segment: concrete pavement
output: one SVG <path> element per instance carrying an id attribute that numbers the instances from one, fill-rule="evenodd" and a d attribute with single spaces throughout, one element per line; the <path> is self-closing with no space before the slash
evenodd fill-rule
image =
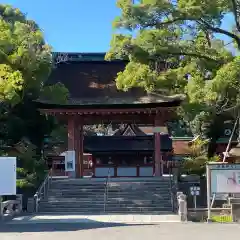
<path id="1" fill-rule="evenodd" d="M 175 239 L 180 240 L 200 240 L 204 239 L 209 240 L 213 239 L 224 240 L 233 238 L 235 239 L 239 238 L 240 225 L 236 224 L 217 224 L 195 223 L 170 223 L 148 224 L 141 224 L 139 225 L 135 224 L 113 223 L 89 223 L 51 223 L 19 224 L 18 223 L 4 224 L 0 225 L 0 240 L 42 240 L 46 239 L 57 240 L 75 239 L 98 240 L 135 240 L 158 239 L 171 240 Z"/>
<path id="2" fill-rule="evenodd" d="M 37 215 L 18 217 L 15 218 L 7 224 L 21 224 L 52 223 L 94 223 L 92 222 L 101 223 L 114 223 L 137 224 L 154 224 L 164 222 L 179 222 L 179 217 L 174 214 L 153 215 L 131 214 L 124 215 L 118 214 L 112 215 L 114 214 L 104 215 L 69 215 L 63 214 L 59 215 L 53 214 L 55 215 Z"/>

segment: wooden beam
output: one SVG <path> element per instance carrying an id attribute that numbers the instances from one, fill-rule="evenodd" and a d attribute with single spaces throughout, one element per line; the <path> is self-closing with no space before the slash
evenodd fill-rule
<path id="1" fill-rule="evenodd" d="M 163 113 L 167 112 L 171 109 L 175 109 L 175 107 L 170 108 L 168 107 L 163 107 L 161 108 L 146 108 L 138 109 L 140 108 L 126 109 L 38 109 L 42 112 L 47 114 L 51 114 L 55 115 L 58 114 L 63 115 L 61 114 L 72 115 L 102 115 L 121 114 L 142 114 L 142 113 L 146 114 L 150 114 Z"/>

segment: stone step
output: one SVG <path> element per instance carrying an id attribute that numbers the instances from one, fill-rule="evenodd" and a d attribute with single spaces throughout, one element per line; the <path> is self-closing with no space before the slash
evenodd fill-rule
<path id="1" fill-rule="evenodd" d="M 104 208 L 104 206 L 108 209 L 113 209 L 111 210 L 118 209 L 129 209 L 129 208 L 133 209 L 138 208 L 136 209 L 143 208 L 148 208 L 152 209 L 159 208 L 165 209 L 166 208 L 172 208 L 171 204 L 147 204 L 143 205 L 129 204 L 117 204 L 119 205 L 113 204 L 106 204 L 108 205 L 100 204 L 83 204 L 79 205 L 73 204 L 72 205 L 66 204 L 39 204 L 40 208 L 61 208 L 62 210 L 69 209 L 74 209 L 72 210 L 79 209 L 100 209 Z"/>
<path id="2" fill-rule="evenodd" d="M 143 194 L 137 193 L 125 193 L 119 194 L 108 192 L 107 194 L 108 198 L 136 198 L 143 199 L 158 198 L 167 199 L 171 198 L 171 194 L 167 193 L 147 193 Z M 104 193 L 96 193 L 98 194 L 90 193 L 81 193 L 83 194 L 75 193 L 52 193 L 48 193 L 48 198 L 73 198 L 77 199 L 86 198 L 92 198 L 97 199 L 102 197 L 102 198 L 104 197 Z"/>
<path id="3" fill-rule="evenodd" d="M 88 180 L 84 179 L 67 179 L 59 180 L 56 179 L 52 180 L 51 184 L 63 184 L 80 185 L 102 185 L 106 183 L 106 180 L 101 179 L 101 181 L 95 181 L 87 179 Z"/>
<path id="4" fill-rule="evenodd" d="M 108 191 L 116 192 L 131 191 L 169 191 L 170 189 L 170 187 L 153 187 L 135 188 L 130 187 L 126 188 L 119 188 L 107 187 Z M 66 188 L 62 187 L 52 187 L 52 186 L 48 189 L 51 191 L 76 191 L 80 192 L 87 191 L 104 191 L 107 189 L 105 188 L 88 188 L 82 187 L 76 188 L 70 187 L 70 186 Z"/>
<path id="5" fill-rule="evenodd" d="M 58 199 L 56 198 L 65 199 L 94 199 L 92 200 L 103 199 L 104 197 L 104 195 L 102 194 L 100 195 L 79 195 L 81 196 L 77 195 L 48 195 L 47 199 Z"/>
<path id="6" fill-rule="evenodd" d="M 172 195 L 168 192 L 141 192 L 143 193 L 137 192 L 131 192 L 127 193 L 123 192 L 124 193 L 107 192 L 108 197 L 109 196 L 118 197 L 123 197 L 127 196 L 131 197 L 131 196 L 152 197 L 156 196 L 156 197 L 160 196 L 164 197 L 168 197 Z M 52 196 L 61 197 L 61 196 L 66 197 L 70 196 L 75 197 L 83 197 L 88 196 L 92 197 L 97 196 L 104 196 L 105 192 L 97 192 L 99 193 L 87 192 L 81 193 L 71 192 L 65 193 L 67 192 L 50 192 L 49 191 L 48 196 Z"/>
<path id="7" fill-rule="evenodd" d="M 138 197 L 140 198 L 107 198 L 108 202 L 117 202 L 115 203 L 124 201 L 133 202 L 141 201 L 144 202 L 162 202 L 171 201 L 171 198 L 153 198 L 155 199 L 149 198 L 145 198 L 145 199 Z"/>
<path id="8" fill-rule="evenodd" d="M 139 188 L 118 188 L 120 189 L 113 188 L 109 188 L 111 187 L 107 188 L 108 191 L 117 192 L 124 192 L 139 191 L 153 191 L 151 192 L 158 191 L 162 192 L 164 191 L 168 191 L 171 189 L 167 187 L 168 188 L 159 187 L 155 187 Z"/>
<path id="9" fill-rule="evenodd" d="M 171 186 L 171 184 L 167 182 L 157 183 L 116 183 L 110 182 L 109 181 L 108 186 L 115 187 L 126 187 L 130 186 L 139 187 L 156 186 Z"/>
<path id="10" fill-rule="evenodd" d="M 171 189 L 167 188 L 152 188 L 148 187 L 150 188 L 142 188 L 136 189 L 132 188 L 122 189 L 118 189 L 108 188 L 107 190 L 109 191 L 118 193 L 119 191 L 119 193 L 124 192 L 130 192 L 134 191 L 135 192 L 142 192 L 140 191 L 145 192 L 167 192 Z"/>
<path id="11" fill-rule="evenodd" d="M 147 192 L 154 193 L 156 192 L 161 193 L 165 193 L 169 192 L 169 189 L 153 189 L 150 188 L 146 189 L 123 189 L 121 190 L 107 189 L 108 192 L 117 193 L 137 193 L 149 193 Z M 71 188 L 67 189 L 49 189 L 49 192 L 56 193 L 60 192 L 63 193 L 70 193 L 68 192 L 77 193 L 86 193 L 84 192 L 93 193 L 98 193 L 107 191 L 104 189 L 98 189 L 94 190 L 90 189 L 74 189 Z"/>
<path id="12" fill-rule="evenodd" d="M 105 211 L 109 213 L 135 213 L 148 213 L 167 212 L 171 212 L 171 208 L 157 207 L 159 208 L 153 207 L 155 208 L 146 208 L 143 207 L 139 208 L 118 208 L 108 209 L 107 207 Z M 83 207 L 82 209 L 76 208 L 65 208 L 65 209 L 53 207 L 52 209 L 51 207 L 45 208 L 47 207 L 42 208 L 40 207 L 39 209 L 41 213 L 48 212 L 65 212 L 77 214 L 78 213 L 104 213 L 104 208 L 90 208 L 92 209 L 86 208 L 84 209 Z"/>
<path id="13" fill-rule="evenodd" d="M 170 192 L 161 192 L 157 191 L 152 192 L 148 191 L 150 192 L 134 192 L 136 191 L 128 192 L 123 192 L 119 193 L 108 191 L 107 190 L 108 195 L 119 196 L 125 196 L 123 195 L 128 196 L 137 195 L 139 196 L 154 195 L 158 196 L 156 195 L 169 196 L 170 194 Z"/>
<path id="14" fill-rule="evenodd" d="M 73 185 L 87 185 L 92 186 L 101 185 L 105 185 L 106 183 L 110 184 L 121 185 L 130 185 L 128 184 L 137 185 L 148 185 L 153 184 L 158 185 L 165 184 L 169 184 L 173 183 L 168 180 L 169 181 L 130 181 L 125 181 L 119 182 L 121 181 L 115 181 L 111 180 L 107 182 L 105 181 L 100 182 L 88 181 L 75 181 L 67 180 L 69 181 L 64 181 L 58 180 L 60 181 L 54 181 L 50 182 L 52 185 L 57 184 L 66 185 L 64 184 Z"/>
<path id="15" fill-rule="evenodd" d="M 50 207 L 56 206 L 60 206 L 64 208 L 83 208 L 91 206 L 92 207 L 96 207 L 103 206 L 104 204 L 104 202 L 97 203 L 87 202 L 83 203 L 85 202 L 80 203 L 76 202 L 75 203 L 73 202 L 64 202 L 66 203 L 62 202 L 40 202 L 39 204 L 42 206 L 52 206 Z"/>
<path id="16" fill-rule="evenodd" d="M 86 193 L 91 194 L 100 194 L 105 192 L 105 190 L 99 190 L 99 189 L 95 191 L 91 190 L 84 189 L 80 190 L 66 189 L 60 190 L 62 189 L 51 189 L 47 192 L 54 194 L 69 194 L 67 193 L 75 194 L 82 194 Z"/>
<path id="17" fill-rule="evenodd" d="M 131 190 L 123 191 L 113 191 L 109 190 L 105 192 L 107 192 L 113 194 L 120 194 L 118 195 L 125 194 L 131 194 L 129 195 L 134 194 L 170 194 L 170 191 L 168 190 L 155 190 L 150 189 L 148 190 L 141 190 L 143 191 L 137 190 L 133 190 L 129 191 Z"/>
<path id="18" fill-rule="evenodd" d="M 74 183 L 68 182 L 62 183 L 58 183 L 54 182 L 56 183 L 50 183 L 51 186 L 65 186 L 80 187 L 78 186 L 92 187 L 94 188 L 106 186 L 106 183 L 100 183 L 102 184 L 96 183 L 97 184 L 93 183 L 90 184 L 86 183 Z"/>
<path id="19" fill-rule="evenodd" d="M 171 200 L 171 196 L 145 196 L 147 197 L 139 196 L 108 196 L 107 199 L 113 201 L 119 201 L 123 200 L 136 201 L 140 200 L 145 201 L 166 201 Z M 104 196 L 102 195 L 100 196 L 81 196 L 83 197 L 77 196 L 49 196 L 46 198 L 44 199 L 51 201 L 57 200 L 64 201 L 76 201 L 80 200 L 85 201 L 100 201 L 104 199 Z"/>
<path id="20" fill-rule="evenodd" d="M 154 198 L 141 198 L 140 196 L 138 197 L 136 196 L 135 198 L 131 198 L 115 197 L 108 197 L 107 200 L 113 202 L 125 201 L 134 202 L 142 201 L 143 202 L 154 202 L 165 201 L 169 201 L 172 199 L 170 198 L 163 198 L 161 197 L 153 199 Z M 88 202 L 92 200 L 93 200 L 93 198 L 63 198 L 49 197 L 44 199 L 43 199 L 40 201 L 47 202 Z M 102 198 L 98 198 L 94 199 L 94 203 L 95 202 L 104 201 L 104 197 L 100 197 Z"/>
<path id="21" fill-rule="evenodd" d="M 109 185 L 107 186 L 119 188 L 124 187 L 134 186 L 135 187 L 149 187 L 147 186 L 160 187 L 171 186 L 171 184 L 167 182 L 157 183 L 122 183 L 113 183 L 111 182 L 107 184 Z M 104 187 L 106 186 L 105 182 L 104 184 L 98 184 L 100 183 L 94 184 L 85 184 L 67 183 L 51 183 L 50 186 L 57 187 L 75 187 L 75 188 L 79 187 L 96 188 L 100 187 Z"/>
<path id="22" fill-rule="evenodd" d="M 41 202 L 40 205 L 43 206 L 60 206 L 64 208 L 69 208 L 76 207 L 83 208 L 81 207 L 103 206 L 104 204 L 104 202 L 93 203 L 87 202 Z M 135 207 L 155 207 L 160 206 L 165 207 L 170 206 L 171 208 L 171 202 L 166 202 L 150 203 L 139 203 L 127 202 L 123 202 L 115 203 L 107 202 L 106 205 L 109 206 L 118 207 L 116 206 L 126 207 L 130 206 Z"/>
<path id="23" fill-rule="evenodd" d="M 107 204 L 105 205 L 110 206 L 121 206 L 125 207 L 130 206 L 142 207 L 140 206 L 146 207 L 150 207 L 165 206 L 170 206 L 171 208 L 171 205 L 172 207 L 171 202 L 161 202 L 149 203 L 151 202 L 147 203 L 133 203 L 123 202 L 115 203 L 107 202 Z"/>
<path id="24" fill-rule="evenodd" d="M 62 199 L 75 201 L 76 200 L 92 200 L 96 201 L 99 200 L 104 199 L 104 196 L 103 195 L 99 196 L 91 196 L 85 195 L 87 196 L 49 196 L 45 199 L 53 200 L 57 200 L 56 199 L 62 200 Z"/>
<path id="25" fill-rule="evenodd" d="M 171 206 L 106 206 L 106 209 L 111 210 L 111 211 L 118 210 L 120 209 L 125 211 L 128 210 L 139 210 L 143 209 L 154 210 L 159 211 L 159 210 L 163 211 L 165 209 L 171 210 Z M 104 210 L 104 206 L 103 205 L 93 206 L 90 209 L 88 206 L 84 207 L 66 207 L 62 208 L 61 206 L 54 206 L 48 205 L 50 206 L 40 205 L 40 209 L 44 209 L 49 211 L 51 209 L 60 209 L 63 211 L 71 211 L 72 209 L 72 212 L 77 211 L 84 211 L 89 210 L 87 211 L 96 210 Z"/>
<path id="26" fill-rule="evenodd" d="M 63 183 L 50 183 L 51 186 L 71 186 L 76 187 L 80 186 L 91 187 L 95 187 L 100 186 L 98 187 L 109 185 L 107 186 L 118 187 L 137 186 L 141 187 L 148 186 L 170 186 L 173 184 L 169 182 L 157 182 L 149 183 L 151 182 L 146 183 L 142 182 L 143 183 L 138 183 L 120 182 L 116 182 L 100 183 L 102 184 L 96 183 L 97 184 L 93 183 L 92 184 L 84 183 L 76 183 L 67 182 Z"/>
<path id="27" fill-rule="evenodd" d="M 136 185 L 138 186 L 133 185 L 117 186 L 108 185 L 108 188 L 115 189 L 129 189 L 127 188 L 136 189 L 144 189 L 153 188 L 151 189 L 156 188 L 156 189 L 158 188 L 162 189 L 163 188 L 168 188 L 171 186 L 169 185 Z"/>
<path id="28" fill-rule="evenodd" d="M 135 211 L 133 210 L 138 211 L 144 210 L 147 211 L 165 211 L 163 210 L 171 211 L 172 209 L 172 207 L 170 206 L 106 206 L 106 210 L 109 211 Z"/>
<path id="29" fill-rule="evenodd" d="M 146 184 L 137 185 L 131 184 L 133 185 L 127 184 L 121 185 L 123 184 L 118 185 L 112 184 L 108 184 L 109 189 L 110 188 L 120 189 L 135 188 L 137 189 L 140 188 L 138 189 L 143 188 L 168 188 L 172 186 L 169 184 L 150 184 L 144 185 Z"/>
<path id="30" fill-rule="evenodd" d="M 92 202 L 91 199 L 49 199 L 47 200 L 41 200 L 41 203 L 64 203 L 62 204 L 69 203 L 87 203 Z M 104 203 L 104 199 L 97 199 L 99 200 L 95 200 L 94 203 Z"/>
<path id="31" fill-rule="evenodd" d="M 103 213 L 106 206 L 107 212 L 114 213 L 150 213 L 166 211 L 171 211 L 172 209 L 169 178 L 160 178 L 143 180 L 130 178 L 124 178 L 122 179 L 110 180 L 107 190 L 108 197 L 106 205 L 104 201 L 104 195 L 106 192 L 106 179 L 81 179 L 69 179 L 53 180 L 49 190 L 47 199 L 41 200 L 40 205 L 40 212 L 54 212 L 61 213 L 59 212 L 78 213 Z"/>
<path id="32" fill-rule="evenodd" d="M 130 194 L 132 195 L 128 194 L 107 194 L 108 198 L 134 198 L 136 197 L 141 199 L 141 198 L 145 199 L 154 198 L 171 198 L 171 195 L 167 194 L 147 194 L 143 195 L 137 194 Z"/>
<path id="33" fill-rule="evenodd" d="M 74 189 L 70 188 L 66 189 L 60 189 L 53 188 L 49 189 L 49 192 L 56 193 L 70 193 L 68 192 L 73 193 L 85 193 L 85 192 L 89 193 L 93 192 L 91 193 L 100 193 L 105 192 L 105 189 L 95 189 L 97 190 L 89 189 Z"/>
<path id="34" fill-rule="evenodd" d="M 63 190 L 73 189 L 74 190 L 80 190 L 84 189 L 93 190 L 103 190 L 106 188 L 102 186 L 97 187 L 93 187 L 81 186 L 72 186 L 70 185 L 66 186 L 62 186 L 58 185 L 60 186 L 50 186 L 50 189 Z"/>
<path id="35" fill-rule="evenodd" d="M 107 188 L 117 190 L 132 189 L 150 189 L 148 188 L 153 189 L 169 189 L 170 187 L 166 185 L 164 186 L 156 186 L 150 185 L 148 186 L 139 186 L 141 187 L 137 186 L 138 187 L 132 186 L 124 186 L 126 187 L 122 186 L 120 187 L 110 186 Z"/>
<path id="36" fill-rule="evenodd" d="M 77 209 L 59 208 L 54 208 L 56 207 L 50 208 L 44 208 L 46 207 L 42 208 L 40 206 L 39 211 L 41 213 L 54 212 L 63 213 L 67 213 L 65 212 L 77 214 L 84 213 L 94 213 L 98 214 L 100 213 L 104 213 L 104 209 L 103 207 L 101 208 L 93 208 L 89 209 L 89 208 L 84 209 L 80 209 L 76 208 Z"/>
<path id="37" fill-rule="evenodd" d="M 156 198 L 143 198 L 135 196 L 135 197 L 130 198 L 124 197 L 126 198 L 120 197 L 109 197 L 106 199 L 110 202 L 119 202 L 123 201 L 134 202 L 164 202 L 171 201 L 171 198 L 164 198 L 160 197 Z M 105 198 L 104 197 L 98 198 L 93 198 L 89 197 L 83 198 L 66 198 L 60 197 L 62 198 L 54 197 L 50 197 L 40 200 L 43 202 L 95 202 L 104 201 Z"/>
<path id="38" fill-rule="evenodd" d="M 161 193 L 157 192 L 148 192 L 142 193 L 138 192 L 124 193 L 126 192 L 120 193 L 115 193 L 109 192 L 107 193 L 108 197 L 120 198 L 123 197 L 138 197 L 142 198 L 157 197 L 167 198 L 171 197 L 171 194 L 168 192 Z M 71 192 L 65 193 L 67 192 L 49 192 L 48 195 L 48 197 L 73 197 L 77 198 L 92 197 L 99 197 L 104 196 L 105 192 L 101 192 L 97 193 L 89 192 L 81 193 Z"/>
<path id="39" fill-rule="evenodd" d="M 63 189 L 59 188 L 51 188 L 50 187 L 49 192 L 76 192 L 80 193 L 85 192 L 103 192 L 107 191 L 115 193 L 120 193 L 125 192 L 129 193 L 134 192 L 168 192 L 171 190 L 168 188 L 142 188 L 136 189 L 132 188 L 122 189 L 117 189 L 107 188 L 109 189 L 102 188 L 94 189 L 82 188 L 78 189 L 70 188 Z"/>
<path id="40" fill-rule="evenodd" d="M 65 183 L 51 183 L 50 185 L 55 187 L 56 186 L 64 186 L 79 187 L 88 187 L 93 188 L 102 187 L 106 185 L 105 183 L 101 183 L 101 184 L 98 183 L 94 184 L 96 183 L 92 184 L 84 184 L 78 183 L 80 184 L 76 183 L 67 182 Z"/>

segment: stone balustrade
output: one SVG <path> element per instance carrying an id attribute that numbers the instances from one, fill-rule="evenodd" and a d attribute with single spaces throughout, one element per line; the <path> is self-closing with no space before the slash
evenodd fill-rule
<path id="1" fill-rule="evenodd" d="M 16 198 L 16 200 L 9 200 L 1 202 L 0 200 L 0 215 L 3 220 L 6 217 L 11 216 L 9 217 L 15 216 L 22 213 L 22 195 L 20 194 L 18 194 Z"/>

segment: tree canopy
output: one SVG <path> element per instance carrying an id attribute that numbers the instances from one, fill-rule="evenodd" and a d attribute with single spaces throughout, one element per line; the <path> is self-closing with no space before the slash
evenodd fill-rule
<path id="1" fill-rule="evenodd" d="M 177 0 L 118 0 L 117 5 L 121 11 L 121 15 L 116 18 L 113 24 L 116 31 L 112 38 L 111 47 L 106 56 L 106 60 L 119 59 L 125 59 L 129 61 L 124 71 L 119 73 L 116 80 L 117 87 L 126 91 L 132 87 L 142 87 L 148 91 L 161 92 L 165 94 L 185 94 L 186 99 L 179 111 L 180 116 L 191 124 L 192 131 L 196 134 L 207 135 L 211 125 L 217 123 L 225 110 L 239 105 L 239 77 L 240 73 L 239 68 L 240 58 L 237 54 L 240 47 L 240 15 L 240 3 L 236 0 L 213 0 L 209 1 L 201 0 Z M 222 29 L 222 24 L 228 16 L 233 16 L 234 24 L 231 29 Z M 222 36 L 229 38 L 229 43 L 224 42 Z"/>
<path id="2" fill-rule="evenodd" d="M 0 102 L 6 101 L 15 104 L 19 103 L 26 96 L 36 100 L 42 93 L 45 96 L 56 96 L 60 102 L 64 100 L 59 98 L 60 95 L 66 97 L 66 94 L 59 94 L 67 91 L 64 87 L 60 85 L 44 87 L 44 82 L 47 80 L 52 68 L 52 58 L 51 47 L 45 43 L 43 34 L 40 28 L 34 21 L 27 19 L 25 15 L 18 9 L 10 6 L 0 4 L 0 32 L 1 30 L 0 39 Z"/>
<path id="3" fill-rule="evenodd" d="M 45 135 L 50 135 L 54 128 L 58 126 L 53 118 L 41 115 L 37 108 L 35 101 L 39 98 L 43 98 L 56 103 L 62 103 L 66 101 L 68 97 L 68 90 L 61 84 L 57 84 L 47 87 L 45 83 L 48 78 L 53 66 L 51 47 L 45 43 L 43 34 L 40 28 L 34 21 L 30 20 L 18 9 L 8 5 L 0 4 L 0 128 L 1 154 L 8 154 L 8 148 L 22 145 L 26 146 L 25 150 L 19 152 L 18 157 L 18 166 L 24 169 L 19 169 L 18 173 L 25 178 L 20 181 L 20 185 L 31 182 L 34 186 L 37 179 L 41 180 L 40 176 L 44 174 L 44 163 L 42 159 L 44 141 Z"/>

